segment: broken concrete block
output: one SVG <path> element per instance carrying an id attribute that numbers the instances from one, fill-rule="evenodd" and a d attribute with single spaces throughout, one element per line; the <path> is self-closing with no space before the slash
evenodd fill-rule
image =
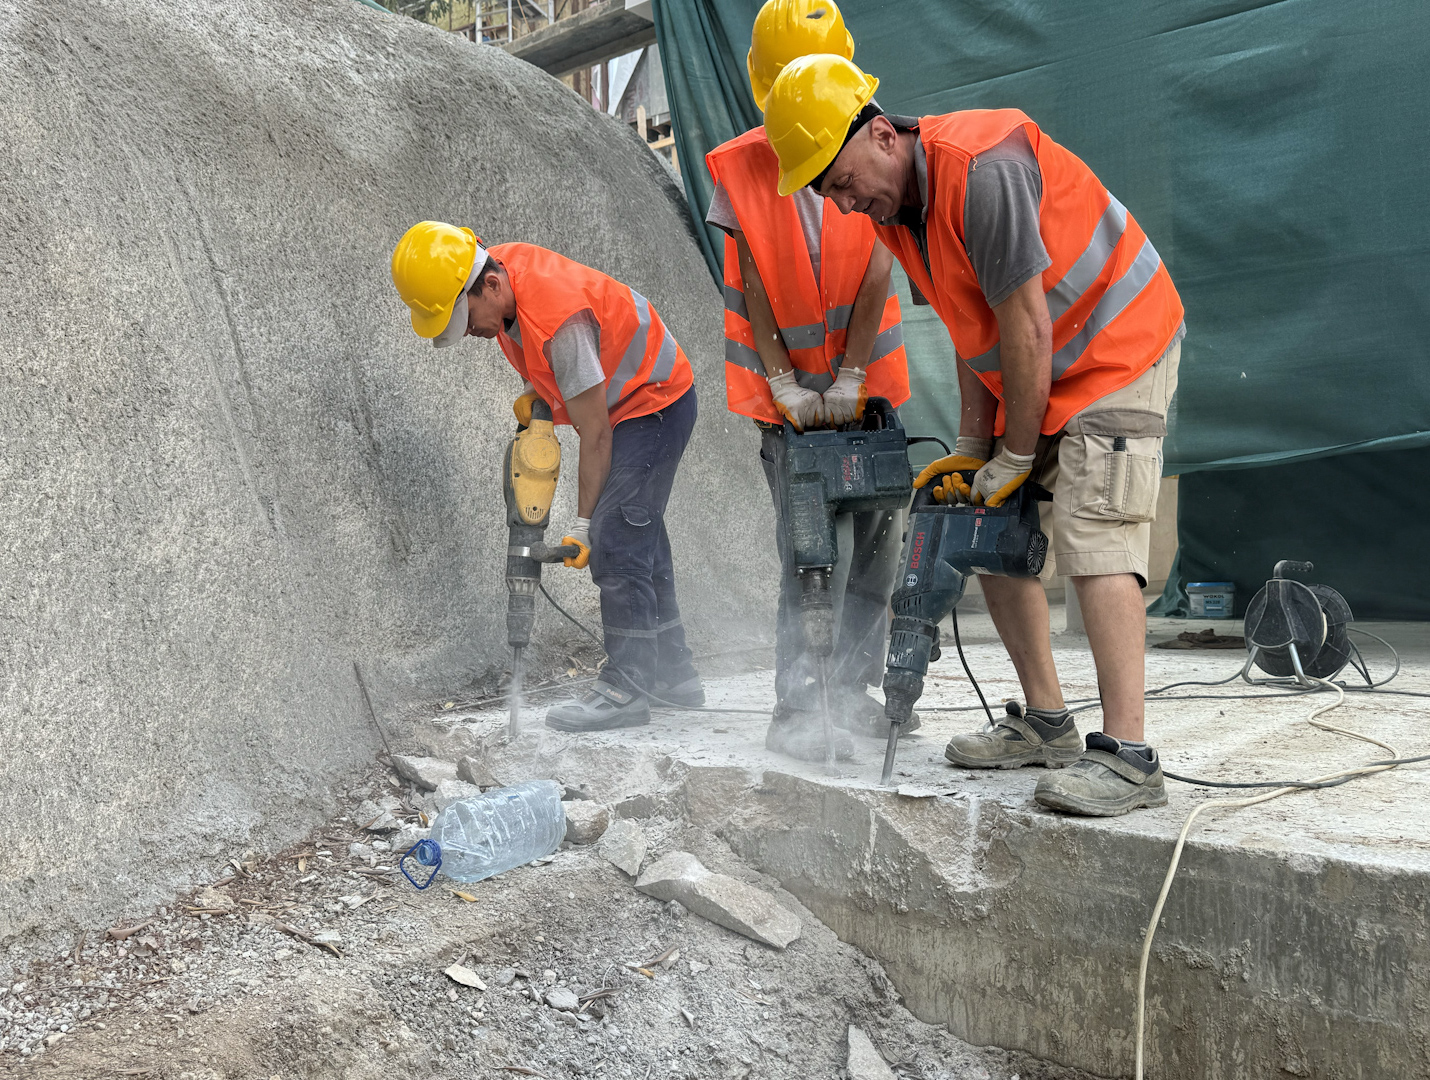
<path id="1" fill-rule="evenodd" d="M 643 830 L 632 820 L 617 820 L 610 823 L 600 841 L 599 851 L 601 855 L 631 877 L 637 876 L 644 861 L 648 846 Z"/>
<path id="2" fill-rule="evenodd" d="M 846 1068 L 850 1080 L 896 1080 L 896 1076 L 867 1035 L 860 1028 L 851 1025 L 848 1030 L 848 1054 Z"/>
<path id="3" fill-rule="evenodd" d="M 566 987 L 553 987 L 545 992 L 545 1000 L 548 1006 L 558 1011 L 575 1013 L 580 1006 L 578 995 L 572 990 Z"/>
<path id="4" fill-rule="evenodd" d="M 443 780 L 457 780 L 457 765 L 439 758 L 395 755 L 391 759 L 393 766 L 399 775 L 421 789 L 434 792 Z"/>
<path id="5" fill-rule="evenodd" d="M 647 818 L 655 815 L 658 809 L 657 801 L 649 795 L 639 794 L 626 797 L 615 806 L 615 816 L 619 819 Z"/>
<path id="6" fill-rule="evenodd" d="M 457 762 L 457 778 L 482 788 L 495 787 L 502 787 L 501 783 L 492 773 L 489 762 L 484 756 L 465 755 Z"/>
<path id="7" fill-rule="evenodd" d="M 592 844 L 602 837 L 610 822 L 610 809 L 605 805 L 591 801 L 564 802 L 566 821 L 566 839 L 577 844 Z"/>
<path id="8" fill-rule="evenodd" d="M 481 795 L 481 788 L 474 784 L 459 779 L 441 780 L 434 793 L 433 798 L 436 809 L 439 813 L 452 803 Z"/>
<path id="9" fill-rule="evenodd" d="M 714 873 L 705 868 L 693 854 L 674 851 L 660 859 L 641 874 L 636 884 L 639 890 L 664 901 L 677 900 L 691 912 L 762 943 L 782 950 L 801 935 L 800 919 L 766 893 L 734 878 Z"/>

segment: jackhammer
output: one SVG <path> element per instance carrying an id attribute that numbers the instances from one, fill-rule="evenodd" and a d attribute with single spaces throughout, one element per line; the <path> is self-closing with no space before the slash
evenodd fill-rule
<path id="1" fill-rule="evenodd" d="M 799 607 L 801 631 L 806 647 L 816 660 L 816 675 L 826 748 L 826 770 L 836 772 L 833 720 L 828 704 L 827 667 L 834 641 L 833 606 L 830 577 L 838 558 L 835 518 L 836 512 L 894 509 L 907 505 L 912 489 L 912 474 L 908 462 L 906 433 L 892 405 L 884 398 L 870 397 L 859 428 L 843 430 L 810 430 L 800 434 L 785 420 L 783 445 L 784 467 L 778 473 L 784 477 L 783 514 L 789 549 L 800 585 Z"/>
<path id="2" fill-rule="evenodd" d="M 1051 500 L 1051 494 L 1039 485 L 1026 481 L 999 507 L 939 504 L 932 497 L 932 484 L 919 490 L 912 503 L 901 575 L 891 598 L 893 616 L 884 686 L 885 716 L 891 722 L 880 784 L 890 785 L 901 726 L 910 720 L 914 706 L 922 694 L 928 664 L 940 657 L 938 623 L 953 611 L 964 594 L 968 574 L 1014 577 L 1037 577 L 1043 570 L 1049 541 L 1041 529 L 1037 502 Z"/>
<path id="3" fill-rule="evenodd" d="M 508 733 L 513 737 L 519 733 L 524 671 L 524 651 L 530 641 L 542 563 L 553 563 L 580 554 L 577 545 L 549 546 L 543 540 L 559 474 L 561 453 L 548 403 L 538 399 L 533 402 L 530 425 L 519 427 L 506 452 L 503 467 L 503 485 L 509 531 L 506 567 L 506 582 L 509 594 L 506 620 L 512 663 Z"/>

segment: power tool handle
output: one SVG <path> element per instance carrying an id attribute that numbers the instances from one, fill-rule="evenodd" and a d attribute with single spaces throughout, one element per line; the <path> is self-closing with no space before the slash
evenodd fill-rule
<path id="1" fill-rule="evenodd" d="M 567 558 L 577 558 L 581 552 L 578 545 L 572 544 L 549 546 L 541 542 L 530 545 L 530 558 L 539 563 L 553 563 L 561 561 Z"/>
<path id="2" fill-rule="evenodd" d="M 1273 570 L 1273 578 L 1282 578 L 1288 573 L 1311 573 L 1314 569 L 1314 563 L 1307 561 L 1281 560 L 1276 563 Z"/>

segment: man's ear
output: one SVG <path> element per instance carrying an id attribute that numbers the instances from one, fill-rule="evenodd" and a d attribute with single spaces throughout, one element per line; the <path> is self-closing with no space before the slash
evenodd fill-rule
<path id="1" fill-rule="evenodd" d="M 881 115 L 873 118 L 867 125 L 874 144 L 881 152 L 890 153 L 897 144 L 898 138 L 898 132 L 886 117 Z"/>

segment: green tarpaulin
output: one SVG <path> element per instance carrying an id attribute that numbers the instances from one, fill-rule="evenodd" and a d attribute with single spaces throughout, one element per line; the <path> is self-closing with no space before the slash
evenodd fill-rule
<path id="1" fill-rule="evenodd" d="M 1366 520 L 1426 523 L 1427 517 L 1386 477 L 1430 474 L 1430 366 L 1425 331 L 1430 309 L 1430 214 L 1426 210 L 1430 102 L 1430 4 L 1422 0 L 1231 2 L 1055 2 L 1051 0 L 895 3 L 854 0 L 841 4 L 862 67 L 882 80 L 877 99 L 887 110 L 918 115 L 968 108 L 1017 107 L 1085 160 L 1142 224 L 1162 255 L 1186 304 L 1188 330 L 1164 471 L 1183 476 L 1179 568 L 1182 582 L 1210 571 L 1248 585 L 1265 578 L 1275 558 L 1309 559 L 1337 569 L 1316 575 L 1384 615 L 1424 616 L 1424 604 L 1385 579 L 1419 557 L 1415 527 L 1367 530 Z M 759 5 L 749 0 L 656 0 L 655 16 L 691 209 L 702 219 L 711 193 L 703 153 L 759 122 L 744 75 L 750 28 Z M 925 307 L 905 327 L 917 401 L 907 410 L 909 428 L 949 437 L 957 415 L 951 343 Z M 718 274 L 719 233 L 706 233 L 712 272 Z M 1163 607 L 1179 604 L 1172 586 Z"/>

